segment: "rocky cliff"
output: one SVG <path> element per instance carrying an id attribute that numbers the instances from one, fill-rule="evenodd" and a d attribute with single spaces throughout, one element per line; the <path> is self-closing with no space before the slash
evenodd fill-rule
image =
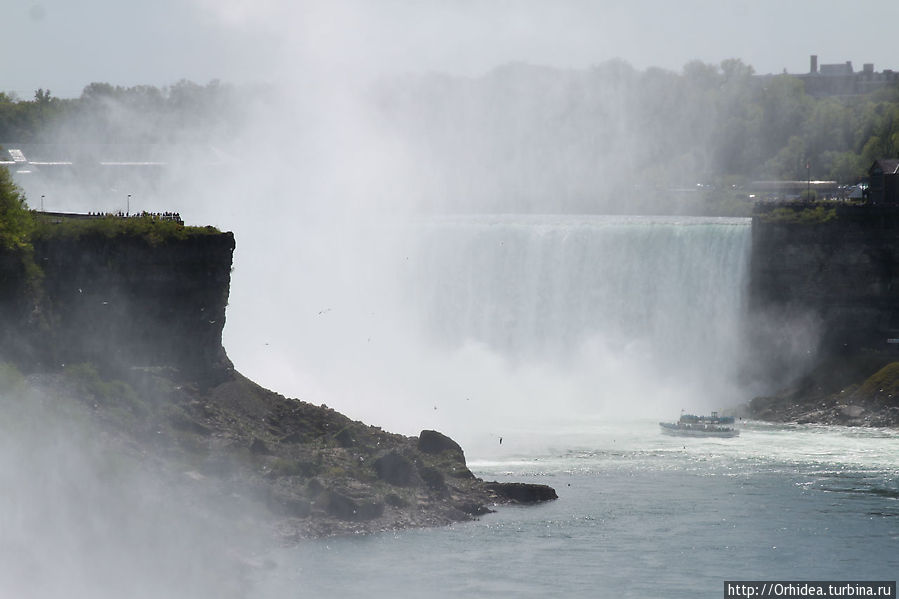
<path id="1" fill-rule="evenodd" d="M 152 239 L 137 235 L 110 235 L 98 230 L 75 235 L 35 236 L 30 257 L 37 268 L 26 269 L 21 252 L 5 252 L 0 258 L 0 279 L 4 284 L 0 298 L 6 341 L 3 352 L 6 358 L 28 368 L 38 365 L 44 368 L 86 361 L 105 368 L 119 369 L 134 366 L 175 368 L 193 379 L 210 377 L 228 365 L 221 344 L 229 287 L 234 238 L 231 233 L 200 229 L 176 238 Z"/>
<path id="2" fill-rule="evenodd" d="M 817 401 L 863 381 L 884 365 L 899 358 L 893 339 L 899 338 L 899 209 L 881 206 L 827 205 L 771 205 L 758 208 L 752 222 L 752 245 L 749 291 L 749 336 L 753 360 L 759 370 L 792 387 L 788 393 L 778 396 L 784 408 L 789 405 L 794 417 L 802 412 L 800 404 Z M 756 414 L 760 414 L 765 402 L 756 401 Z"/>
<path id="3" fill-rule="evenodd" d="M 35 242 L 35 261 L 43 272 L 43 288 L 49 312 L 52 343 L 48 353 L 58 362 L 90 362 L 111 363 L 117 366 L 168 366 L 177 368 L 190 377 L 205 377 L 228 365 L 221 342 L 229 293 L 231 262 L 235 243 L 232 233 L 216 233 L 191 235 L 154 244 L 144 239 L 131 237 L 111 238 L 96 234 L 73 239 L 48 239 Z"/>
<path id="4" fill-rule="evenodd" d="M 888 338 L 899 337 L 899 211 L 874 206 L 835 206 L 815 217 L 803 216 L 803 206 L 788 207 L 793 214 L 775 213 L 773 209 L 754 215 L 752 223 L 752 246 L 749 295 L 751 312 L 781 321 L 790 320 L 816 326 L 822 353 L 828 355 L 863 349 L 885 349 Z M 786 336 L 795 333 L 796 327 L 781 329 Z"/>

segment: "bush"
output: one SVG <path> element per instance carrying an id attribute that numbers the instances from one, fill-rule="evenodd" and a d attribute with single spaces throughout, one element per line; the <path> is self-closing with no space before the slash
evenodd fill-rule
<path id="1" fill-rule="evenodd" d="M 764 222 L 779 223 L 818 224 L 834 221 L 837 217 L 837 207 L 834 205 L 816 204 L 810 205 L 795 205 L 779 206 L 765 213 L 758 214 L 758 218 Z"/>
<path id="2" fill-rule="evenodd" d="M 188 227 L 176 221 L 163 219 L 150 215 L 127 217 L 108 215 L 108 216 L 84 219 L 38 216 L 35 220 L 34 237 L 42 239 L 67 238 L 77 239 L 87 235 L 101 235 L 109 238 L 124 237 L 139 238 L 154 246 L 170 240 L 182 240 L 194 235 L 219 234 L 219 230 L 213 227 Z"/>
<path id="3" fill-rule="evenodd" d="M 870 377 L 863 383 L 858 392 L 861 396 L 867 399 L 881 399 L 892 405 L 899 404 L 899 362 L 892 362 L 882 368 Z"/>
<path id="4" fill-rule="evenodd" d="M 33 226 L 32 214 L 28 209 L 24 196 L 19 188 L 15 184 L 9 171 L 6 167 L 0 167 L 0 246 L 9 249 L 16 249 L 28 247 Z"/>

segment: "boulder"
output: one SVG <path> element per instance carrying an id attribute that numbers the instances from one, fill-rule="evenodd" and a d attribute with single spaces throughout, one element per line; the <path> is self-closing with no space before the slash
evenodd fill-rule
<path id="1" fill-rule="evenodd" d="M 485 485 L 486 489 L 495 493 L 498 497 L 503 498 L 515 503 L 526 504 L 532 504 L 557 499 L 558 497 L 554 489 L 546 485 L 510 482 L 487 482 Z"/>
<path id="2" fill-rule="evenodd" d="M 449 437 L 439 432 L 432 430 L 422 430 L 419 436 L 418 448 L 421 452 L 429 454 L 438 454 L 448 450 L 456 451 L 463 455 L 463 449 L 453 440 Z"/>

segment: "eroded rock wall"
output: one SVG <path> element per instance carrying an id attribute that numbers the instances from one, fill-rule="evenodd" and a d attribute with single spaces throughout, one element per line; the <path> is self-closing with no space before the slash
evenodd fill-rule
<path id="1" fill-rule="evenodd" d="M 89 361 L 101 367 L 164 366 L 176 368 L 189 376 L 202 378 L 230 365 L 220 344 L 229 292 L 234 237 L 231 233 L 189 234 L 185 239 L 170 239 L 154 244 L 143 238 L 89 234 L 74 238 L 53 238 L 34 241 L 34 259 L 40 274 L 37 297 L 28 287 L 27 276 L 15 257 L 0 261 L 0 277 L 6 287 L 0 298 L 5 316 L 0 320 L 4 333 L 6 358 L 49 366 Z"/>
<path id="2" fill-rule="evenodd" d="M 840 206 L 828 220 L 810 222 L 770 219 L 758 214 L 753 218 L 749 297 L 751 338 L 759 360 L 767 361 L 772 368 L 788 368 L 805 357 L 811 361 L 869 349 L 882 350 L 890 348 L 886 340 L 899 337 L 899 211 L 877 207 Z"/>

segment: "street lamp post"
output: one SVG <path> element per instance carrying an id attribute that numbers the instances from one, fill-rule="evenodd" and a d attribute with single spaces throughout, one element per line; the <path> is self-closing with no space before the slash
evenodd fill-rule
<path id="1" fill-rule="evenodd" d="M 807 169 L 807 195 L 806 200 L 810 202 L 812 198 L 810 192 L 810 161 L 807 161 L 806 167 Z"/>
<path id="2" fill-rule="evenodd" d="M 126 216 L 130 215 L 130 204 L 131 194 L 128 194 L 127 196 L 126 211 Z"/>

